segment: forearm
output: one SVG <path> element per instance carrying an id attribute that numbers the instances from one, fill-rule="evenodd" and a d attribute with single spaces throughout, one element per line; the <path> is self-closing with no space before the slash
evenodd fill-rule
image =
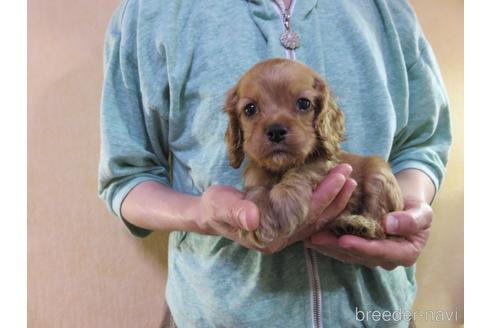
<path id="1" fill-rule="evenodd" d="M 197 223 L 197 217 L 200 211 L 200 197 L 177 192 L 162 184 L 154 181 L 147 181 L 138 185 L 130 192 L 122 203 L 121 212 L 125 220 L 139 227 L 151 230 L 164 230 L 169 231 L 178 230 L 196 232 L 201 232 Z"/>
<path id="2" fill-rule="evenodd" d="M 400 172 L 395 175 L 405 200 L 408 201 L 423 201 L 429 204 L 431 203 L 433 199 L 436 192 L 435 187 L 430 178 L 426 174 L 419 170 L 415 169 L 407 169 Z"/>

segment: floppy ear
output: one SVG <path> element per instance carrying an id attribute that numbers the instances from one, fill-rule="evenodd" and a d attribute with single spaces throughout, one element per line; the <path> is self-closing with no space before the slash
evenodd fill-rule
<path id="1" fill-rule="evenodd" d="M 226 131 L 225 138 L 227 144 L 228 152 L 228 156 L 230 165 L 234 168 L 239 168 L 244 158 L 243 145 L 243 135 L 242 130 L 240 124 L 239 118 L 236 111 L 236 106 L 238 98 L 236 88 L 232 88 L 234 89 L 229 90 L 227 94 L 224 108 L 224 112 L 228 114 L 229 120 L 228 126 Z"/>
<path id="2" fill-rule="evenodd" d="M 340 151 L 340 144 L 344 139 L 344 118 L 343 114 L 336 103 L 332 94 L 331 95 L 326 84 L 321 78 L 316 78 L 314 87 L 318 91 L 320 95 L 317 101 L 316 108 L 316 115 L 314 123 L 319 142 L 317 151 L 321 154 L 326 154 L 327 157 L 332 158 L 336 158 Z"/>

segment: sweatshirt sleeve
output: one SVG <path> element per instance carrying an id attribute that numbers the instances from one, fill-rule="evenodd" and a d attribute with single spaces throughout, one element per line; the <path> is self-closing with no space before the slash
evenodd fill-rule
<path id="1" fill-rule="evenodd" d="M 397 131 L 390 160 L 395 173 L 411 168 L 420 170 L 429 176 L 438 190 L 442 182 L 451 142 L 451 133 L 448 97 L 432 50 L 422 35 L 420 42 L 420 50 L 416 60 L 407 68 L 408 82 L 408 105 L 405 111 L 403 127 Z"/>
<path id="2" fill-rule="evenodd" d="M 98 194 L 107 204 L 112 213 L 121 219 L 131 234 L 136 237 L 146 237 L 151 231 L 135 226 L 123 218 L 121 214 L 121 204 L 130 191 L 141 182 L 152 180 L 169 186 L 167 156 L 167 120 L 163 120 L 161 115 L 154 113 L 154 109 L 146 110 L 145 101 L 141 96 L 147 91 L 143 89 L 139 78 L 141 71 L 137 54 L 137 17 L 138 10 L 133 1 L 125 1 L 113 16 L 106 34 L 104 56 L 104 77 L 100 119 L 101 129 L 101 146 L 98 182 Z M 165 81 L 154 81 L 158 83 L 165 84 Z"/>

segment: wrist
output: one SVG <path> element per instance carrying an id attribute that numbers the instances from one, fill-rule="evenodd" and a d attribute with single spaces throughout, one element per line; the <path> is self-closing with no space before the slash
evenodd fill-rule
<path id="1" fill-rule="evenodd" d="M 208 227 L 204 219 L 204 208 L 202 198 L 201 196 L 194 196 L 188 195 L 186 210 L 183 214 L 183 221 L 186 222 L 183 230 L 198 233 L 206 233 Z"/>
<path id="2" fill-rule="evenodd" d="M 194 196 L 190 203 L 191 231 L 202 234 L 211 235 L 216 235 L 217 233 L 210 223 L 209 216 L 210 218 L 208 207 L 207 196 L 205 193 L 200 196 Z"/>
<path id="3" fill-rule="evenodd" d="M 434 185 L 432 181 L 426 174 L 419 170 L 415 169 L 406 169 L 396 174 L 396 178 L 400 187 L 405 203 L 422 203 L 430 204 L 430 203 L 434 197 L 436 191 Z"/>

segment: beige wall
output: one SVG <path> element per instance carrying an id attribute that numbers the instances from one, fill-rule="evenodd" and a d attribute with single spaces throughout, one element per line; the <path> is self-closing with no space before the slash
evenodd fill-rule
<path id="1" fill-rule="evenodd" d="M 451 104 L 454 142 L 448 166 L 446 178 L 441 191 L 433 206 L 435 212 L 432 233 L 427 245 L 417 264 L 417 278 L 419 285 L 419 291 L 414 310 L 418 311 L 435 310 L 459 311 L 458 319 L 462 323 L 464 318 L 463 311 L 463 234 L 464 228 L 463 215 L 464 211 L 463 198 L 464 194 L 463 183 L 463 153 L 464 141 L 463 134 L 464 102 L 463 93 L 464 83 L 463 72 L 464 68 L 463 59 L 463 0 L 411 0 L 418 15 L 427 37 L 431 43 L 441 67 L 441 71 L 447 88 Z M 421 319 L 417 321 L 418 327 L 455 327 L 456 323 L 446 323 L 426 322 Z"/>
<path id="2" fill-rule="evenodd" d="M 99 103 L 102 75 L 102 48 L 104 33 L 111 14 L 120 1 L 72 0 L 33 0 L 28 2 L 29 35 L 28 78 L 28 161 L 29 220 L 28 228 L 28 325 L 34 327 L 157 327 L 160 318 L 164 292 L 167 241 L 164 233 L 158 233 L 143 241 L 132 239 L 117 220 L 111 216 L 96 195 L 97 185 L 97 165 L 99 154 Z"/>
<path id="3" fill-rule="evenodd" d="M 98 121 L 102 74 L 102 47 L 104 32 L 112 12 L 119 0 L 98 1 L 92 0 L 29 0 L 28 5 L 28 107 L 28 307 L 28 327 L 156 327 L 160 321 L 166 271 L 166 251 L 167 241 L 165 233 L 156 233 L 141 241 L 130 237 L 121 224 L 108 213 L 104 204 L 96 198 L 96 180 L 99 145 Z M 436 210 L 433 233 L 428 246 L 419 261 L 418 276 L 420 287 L 416 310 L 453 310 L 463 304 L 463 84 L 463 0 L 412 0 L 440 62 L 453 107 L 455 143 L 445 185 L 435 204 Z M 423 323 L 420 327 L 438 327 L 434 324 Z"/>

